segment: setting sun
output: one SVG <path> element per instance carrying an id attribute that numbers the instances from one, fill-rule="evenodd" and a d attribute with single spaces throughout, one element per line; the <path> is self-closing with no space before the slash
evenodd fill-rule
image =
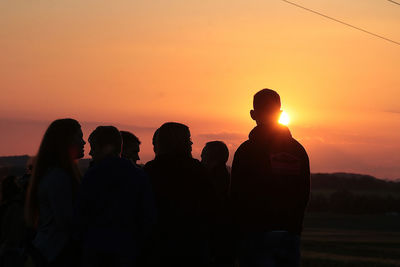
<path id="1" fill-rule="evenodd" d="M 279 123 L 284 125 L 288 125 L 290 121 L 289 115 L 288 115 L 284 110 L 281 114 L 279 121 Z"/>

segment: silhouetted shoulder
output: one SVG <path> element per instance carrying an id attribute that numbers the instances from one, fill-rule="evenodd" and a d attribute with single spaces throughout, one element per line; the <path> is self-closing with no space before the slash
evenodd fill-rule
<path id="1" fill-rule="evenodd" d="M 83 183 L 97 183 L 101 180 L 110 180 L 109 177 L 113 177 L 113 180 L 120 179 L 123 177 L 130 177 L 136 181 L 144 179 L 147 176 L 144 171 L 134 165 L 130 160 L 122 158 L 117 157 L 113 157 L 104 160 L 96 164 L 87 171 L 83 179 Z"/>
<path id="2" fill-rule="evenodd" d="M 235 153 L 235 157 L 238 153 L 238 155 L 243 153 L 247 151 L 252 145 L 255 145 L 249 140 L 247 140 L 241 144 L 237 149 Z"/>
<path id="3" fill-rule="evenodd" d="M 96 165 L 92 166 L 90 166 L 87 170 L 84 175 L 84 179 L 88 176 L 92 176 L 94 174 L 98 171 L 98 166 Z"/>
<path id="4" fill-rule="evenodd" d="M 307 160 L 308 162 L 309 160 L 308 155 L 305 149 L 296 139 L 292 138 L 292 145 L 294 149 L 301 157 L 302 158 Z"/>
<path id="5" fill-rule="evenodd" d="M 252 164 L 253 161 L 255 156 L 254 154 L 258 154 L 262 150 L 260 146 L 260 145 L 255 144 L 257 143 L 252 140 L 247 140 L 241 144 L 236 151 L 234 155 L 232 166 L 232 170 L 237 168 L 237 166 L 242 165 Z"/>
<path id="6" fill-rule="evenodd" d="M 190 171 L 193 172 L 194 176 L 196 176 L 202 180 L 206 178 L 206 170 L 199 160 L 192 158 L 186 158 L 182 163 L 183 166 L 182 167 L 188 170 L 192 170 Z"/>
<path id="7" fill-rule="evenodd" d="M 293 139 L 297 146 L 301 152 L 307 155 L 307 153 L 304 147 L 295 139 Z"/>
<path id="8" fill-rule="evenodd" d="M 251 145 L 251 144 L 250 140 L 247 140 L 241 144 L 238 148 L 237 151 L 241 151 L 245 149 L 246 148 Z"/>
<path id="9" fill-rule="evenodd" d="M 156 161 L 154 160 L 152 160 L 148 162 L 144 165 L 144 169 L 145 171 L 152 168 L 152 167 L 156 165 Z"/>
<path id="10" fill-rule="evenodd" d="M 188 162 L 191 164 L 193 164 L 193 166 L 200 168 L 204 169 L 203 168 L 203 167 L 201 163 L 198 159 L 190 158 L 189 157 Z"/>
<path id="11" fill-rule="evenodd" d="M 183 167 L 187 165 L 192 166 L 196 166 L 200 168 L 203 168 L 200 161 L 196 159 L 187 157 L 181 158 L 175 158 L 159 157 L 155 159 L 150 161 L 145 164 L 144 169 L 147 170 L 155 167 L 161 164 L 166 163 L 182 163 L 185 164 L 181 167 Z"/>

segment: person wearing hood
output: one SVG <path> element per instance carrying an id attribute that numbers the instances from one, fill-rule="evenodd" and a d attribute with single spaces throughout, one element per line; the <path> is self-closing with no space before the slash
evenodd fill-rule
<path id="1" fill-rule="evenodd" d="M 238 236 L 238 258 L 241 266 L 300 266 L 300 238 L 305 210 L 309 199 L 310 189 L 310 173 L 309 160 L 306 152 L 302 145 L 293 138 L 288 128 L 278 123 L 281 112 L 281 105 L 280 96 L 274 90 L 264 89 L 254 95 L 253 108 L 250 113 L 252 119 L 256 121 L 257 126 L 250 132 L 249 137 L 236 151 L 232 166 L 231 189 L 231 200 L 234 213 L 234 223 Z"/>

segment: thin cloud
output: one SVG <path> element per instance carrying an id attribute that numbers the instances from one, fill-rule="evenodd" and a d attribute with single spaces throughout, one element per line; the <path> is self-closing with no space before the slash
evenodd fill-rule
<path id="1" fill-rule="evenodd" d="M 244 134 L 232 132 L 224 132 L 220 133 L 210 133 L 198 134 L 197 137 L 201 138 L 199 139 L 216 140 L 222 140 L 220 141 L 229 140 L 243 140 L 243 141 L 247 139 L 246 135 Z"/>
<path id="2" fill-rule="evenodd" d="M 400 110 L 396 109 L 398 110 L 394 109 L 391 109 L 393 110 L 387 110 L 383 111 L 386 113 L 399 114 L 400 114 Z"/>

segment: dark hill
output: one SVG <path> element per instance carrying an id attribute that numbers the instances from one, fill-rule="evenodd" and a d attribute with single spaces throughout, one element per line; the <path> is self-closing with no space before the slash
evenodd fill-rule
<path id="1" fill-rule="evenodd" d="M 4 167 L 7 166 L 26 166 L 27 161 L 29 160 L 30 156 L 26 155 L 21 155 L 23 156 L 12 156 L 0 157 L 0 166 Z"/>
<path id="2" fill-rule="evenodd" d="M 311 179 L 312 183 L 311 187 L 313 191 L 347 191 L 358 192 L 396 193 L 400 194 L 400 182 L 396 181 L 389 181 L 375 178 L 375 177 L 368 175 L 345 173 L 333 173 L 331 174 L 317 173 L 312 175 Z"/>

